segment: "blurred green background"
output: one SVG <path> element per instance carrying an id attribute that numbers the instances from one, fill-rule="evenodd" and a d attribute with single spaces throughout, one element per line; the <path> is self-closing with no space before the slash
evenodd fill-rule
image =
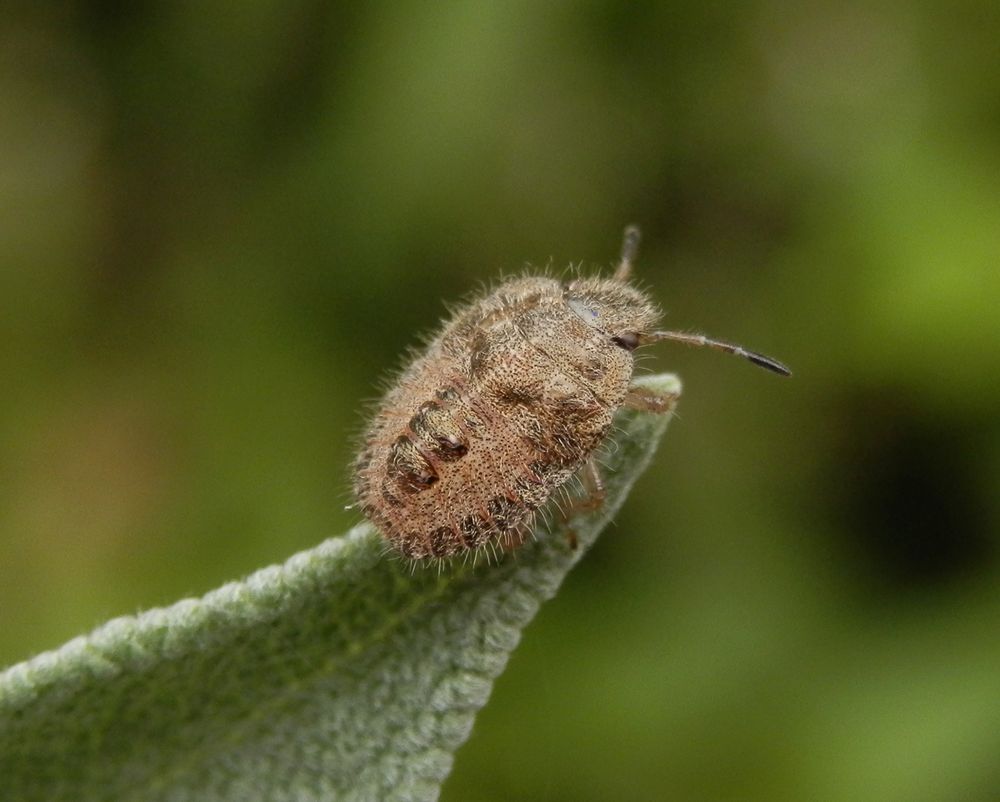
<path id="1" fill-rule="evenodd" d="M 628 221 L 645 229 L 638 274 L 668 311 L 667 324 L 735 340 L 788 361 L 797 375 L 785 382 L 718 354 L 662 344 L 645 368 L 678 371 L 687 389 L 664 446 L 617 521 L 527 632 L 445 787 L 443 799 L 994 800 L 1000 796 L 1000 100 L 1000 3 L 981 0 L 952 3 L 448 3 L 202 2 L 5 4 L 0 28 L 0 665 L 27 658 L 109 618 L 202 592 L 343 531 L 358 519 L 345 509 L 353 439 L 379 379 L 452 300 L 523 264 L 610 266 Z"/>

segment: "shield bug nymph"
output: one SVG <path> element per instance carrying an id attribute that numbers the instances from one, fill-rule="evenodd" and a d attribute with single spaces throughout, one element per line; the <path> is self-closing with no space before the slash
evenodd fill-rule
<path id="1" fill-rule="evenodd" d="M 778 374 L 791 375 L 785 366 L 767 356 L 700 335 L 656 329 L 661 313 L 646 293 L 628 283 L 639 242 L 639 229 L 630 226 L 625 232 L 620 261 L 611 278 L 578 278 L 565 282 L 542 276 L 511 279 L 457 310 L 384 395 L 366 431 L 354 468 L 354 492 L 359 506 L 400 553 L 414 559 L 446 557 L 489 545 L 510 548 L 522 542 L 537 512 L 558 489 L 581 470 L 594 488 L 601 484 L 592 456 L 609 432 L 615 412 L 623 405 L 655 413 L 671 410 L 673 400 L 631 387 L 635 349 L 666 339 L 733 353 Z"/>

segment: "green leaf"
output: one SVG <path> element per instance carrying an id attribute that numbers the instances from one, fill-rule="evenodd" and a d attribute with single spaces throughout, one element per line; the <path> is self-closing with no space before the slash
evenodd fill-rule
<path id="1" fill-rule="evenodd" d="M 0 800 L 204 800 L 435 799 L 461 745 L 528 622 L 613 515 L 652 455 L 670 416 L 621 411 L 614 446 L 603 457 L 608 496 L 602 508 L 538 533 L 536 538 L 494 564 L 452 563 L 426 569 L 387 555 L 381 537 L 367 524 L 200 598 L 110 621 L 94 632 L 0 673 Z M 680 392 L 676 377 L 655 375 L 642 382 L 653 390 Z M 567 525 L 579 540 L 575 551 L 568 546 Z"/>

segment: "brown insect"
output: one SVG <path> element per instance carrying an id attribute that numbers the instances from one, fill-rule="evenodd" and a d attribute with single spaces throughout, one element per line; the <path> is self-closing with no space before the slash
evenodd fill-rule
<path id="1" fill-rule="evenodd" d="M 580 473 L 598 500 L 604 490 L 592 455 L 608 434 L 616 410 L 623 405 L 653 412 L 670 411 L 675 399 L 631 387 L 635 348 L 665 339 L 730 352 L 778 374 L 791 375 L 786 367 L 769 357 L 696 334 L 654 330 L 662 314 L 647 295 L 628 283 L 639 242 L 639 229 L 630 226 L 625 232 L 620 263 L 611 278 L 580 278 L 564 283 L 546 276 L 511 279 L 459 310 L 403 372 L 379 404 L 355 464 L 354 492 L 359 506 L 398 551 L 413 559 L 446 557 L 485 546 L 515 548 L 528 535 L 536 512 L 573 476 Z"/>

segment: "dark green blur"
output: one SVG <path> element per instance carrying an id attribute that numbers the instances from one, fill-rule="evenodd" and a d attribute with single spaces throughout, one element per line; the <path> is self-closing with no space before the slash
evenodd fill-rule
<path id="1" fill-rule="evenodd" d="M 200 593 L 349 528 L 348 468 L 365 406 L 402 353 L 456 301 L 502 273 L 533 265 L 609 267 L 627 222 L 645 231 L 636 276 L 664 305 L 667 325 L 735 341 L 788 362 L 796 376 L 783 380 L 730 357 L 666 343 L 649 348 L 642 369 L 678 371 L 687 389 L 661 451 L 619 518 L 529 630 L 459 757 L 442 799 L 458 800 L 996 800 L 1000 787 L 1000 4 L 983 0 L 952 3 L 396 3 L 253 2 L 15 4 L 0 11 L 0 666 L 52 647 L 108 618 Z"/>

